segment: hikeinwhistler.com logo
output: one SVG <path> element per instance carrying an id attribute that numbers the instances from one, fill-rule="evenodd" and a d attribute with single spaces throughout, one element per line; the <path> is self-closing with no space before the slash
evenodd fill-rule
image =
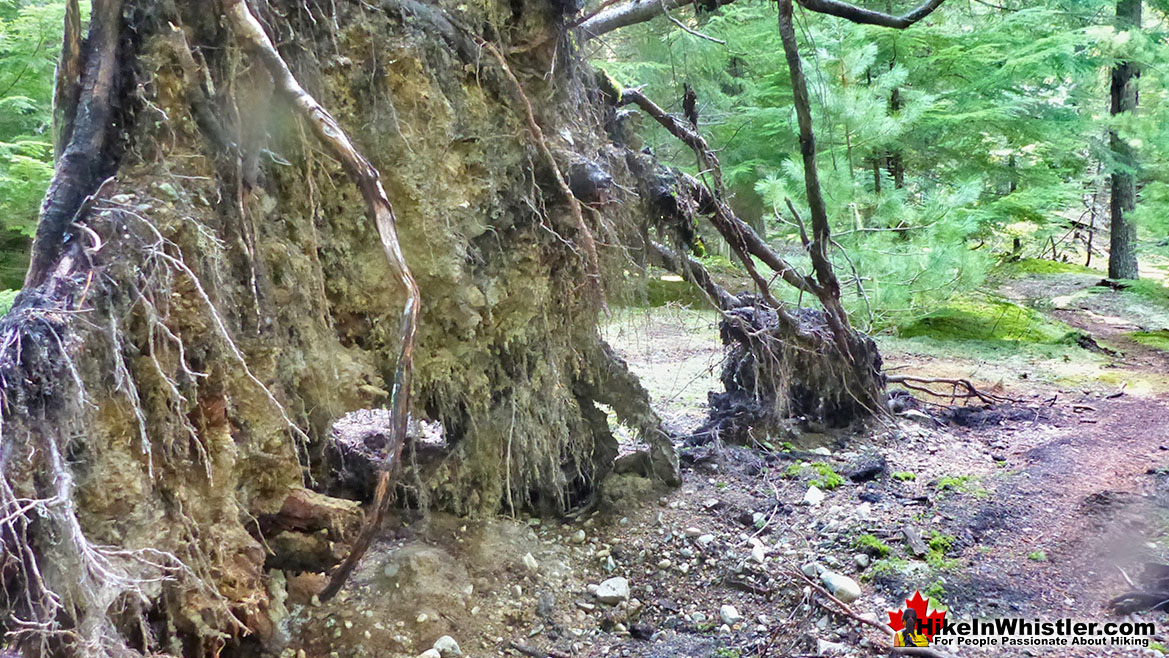
<path id="1" fill-rule="evenodd" d="M 894 646 L 905 647 L 1118 647 L 1149 647 L 1156 626 L 1151 622 L 1115 621 L 1095 621 L 1065 618 L 1057 619 L 1041 619 L 1014 617 L 960 619 L 951 611 L 915 592 L 900 609 L 888 612 L 890 627 L 895 631 Z"/>

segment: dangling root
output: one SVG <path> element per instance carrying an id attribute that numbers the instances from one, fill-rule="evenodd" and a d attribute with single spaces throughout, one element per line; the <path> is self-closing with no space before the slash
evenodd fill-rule
<path id="1" fill-rule="evenodd" d="M 273 79 L 276 92 L 285 97 L 309 124 L 318 138 L 338 159 L 360 189 L 366 203 L 366 213 L 377 228 L 392 273 L 406 291 L 408 298 L 401 315 L 399 336 L 401 345 L 390 402 L 392 431 L 385 460 L 381 467 L 373 508 L 349 555 L 336 570 L 320 596 L 323 601 L 337 594 L 371 542 L 389 505 L 392 491 L 391 474 L 397 465 L 406 436 L 411 399 L 413 354 L 421 299 L 418 287 L 405 261 L 397 235 L 395 215 L 376 168 L 358 152 L 334 117 L 302 88 L 258 21 L 243 0 L 223 0 L 225 14 L 234 32 L 261 61 Z"/>

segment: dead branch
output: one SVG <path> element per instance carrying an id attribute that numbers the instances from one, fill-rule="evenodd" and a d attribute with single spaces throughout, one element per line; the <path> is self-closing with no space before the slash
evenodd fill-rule
<path id="1" fill-rule="evenodd" d="M 790 573 L 798 577 L 814 590 L 834 604 L 838 612 L 853 620 L 873 627 L 885 633 L 890 637 L 896 634 L 892 627 L 876 619 L 868 618 L 857 614 L 852 607 L 840 600 L 793 565 L 787 564 L 787 568 Z M 917 656 L 924 658 L 953 658 L 948 654 L 931 648 L 921 647 L 891 647 L 891 652 L 896 655 Z"/>
<path id="2" fill-rule="evenodd" d="M 889 384 L 899 384 L 909 389 L 925 393 L 940 398 L 976 398 L 985 403 L 989 404 L 1009 402 L 1016 403 L 1021 401 L 1014 398 L 983 392 L 966 379 L 954 378 L 926 378 L 909 375 L 889 375 L 886 379 Z M 927 388 L 928 384 L 940 384 L 952 386 L 952 390 L 947 393 L 941 393 Z"/>
<path id="3" fill-rule="evenodd" d="M 693 0 L 632 0 L 631 2 L 603 9 L 579 22 L 583 41 L 591 39 L 619 28 L 651 20 L 666 11 L 691 4 Z M 714 0 L 717 6 L 729 4 L 734 0 Z"/>
<path id="4" fill-rule="evenodd" d="M 274 81 L 275 92 L 285 97 L 309 124 L 318 138 L 342 164 L 359 188 L 365 200 L 367 215 L 375 225 L 383 246 L 392 275 L 398 280 L 408 296 L 400 317 L 399 337 L 401 345 L 391 395 L 391 435 L 385 459 L 381 466 L 373 508 L 350 553 L 332 575 L 329 583 L 319 595 L 325 601 L 337 593 L 372 541 L 388 508 L 392 493 L 391 478 L 406 437 L 412 390 L 413 357 L 421 299 L 418 287 L 405 261 L 398 238 L 394 211 L 380 180 L 380 173 L 353 145 L 345 132 L 333 116 L 302 88 L 258 21 L 248 8 L 244 0 L 223 0 L 225 14 L 234 32 L 263 64 Z"/>
<path id="5" fill-rule="evenodd" d="M 76 113 L 80 82 L 82 75 L 82 42 L 80 10 L 78 0 L 67 0 L 65 8 L 63 43 L 57 70 L 53 102 L 54 115 L 53 119 L 54 151 L 55 158 L 60 158 L 72 134 L 72 127 Z"/>
<path id="6" fill-rule="evenodd" d="M 945 0 L 929 0 L 920 6 L 900 16 L 896 16 L 861 7 L 837 0 L 797 0 L 801 6 L 811 11 L 827 14 L 846 19 L 855 23 L 869 24 L 898 29 L 905 29 L 929 15 L 942 4 Z"/>
<path id="7" fill-rule="evenodd" d="M 721 167 L 717 158 L 702 136 L 665 111 L 637 89 L 627 89 L 622 92 L 621 104 L 633 103 L 693 150 L 704 168 L 711 173 L 713 191 L 693 177 L 682 173 L 679 178 L 686 192 L 697 202 L 699 209 L 707 214 L 715 226 L 736 252 L 739 258 L 750 271 L 754 266 L 747 254 L 755 256 L 783 278 L 785 282 L 803 291 L 819 296 L 820 292 L 815 281 L 803 275 L 777 253 L 745 222 L 738 218 L 722 198 Z"/>

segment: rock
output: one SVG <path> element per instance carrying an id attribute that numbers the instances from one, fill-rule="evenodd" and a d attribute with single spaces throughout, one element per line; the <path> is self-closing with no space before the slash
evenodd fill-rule
<path id="1" fill-rule="evenodd" d="M 849 479 L 855 482 L 866 482 L 879 478 L 886 472 L 887 464 L 884 456 L 874 453 L 870 453 L 861 456 L 855 461 L 847 472 Z"/>
<path id="2" fill-rule="evenodd" d="M 810 486 L 802 500 L 803 503 L 812 506 L 817 506 L 823 502 L 825 498 L 825 493 L 815 486 Z"/>
<path id="3" fill-rule="evenodd" d="M 586 532 L 582 529 L 577 531 L 570 537 L 570 542 L 574 544 L 580 544 L 584 543 L 586 539 Z"/>
<path id="4" fill-rule="evenodd" d="M 809 452 L 812 454 L 824 456 L 831 456 L 832 452 L 829 448 L 821 446 L 814 449 Z"/>
<path id="5" fill-rule="evenodd" d="M 921 535 L 917 530 L 909 526 L 902 527 L 902 533 L 905 539 L 907 546 L 916 557 L 920 557 L 925 556 L 928 552 L 928 547 Z"/>
<path id="6" fill-rule="evenodd" d="M 731 605 L 724 605 L 720 607 L 719 614 L 720 617 L 723 622 L 728 625 L 733 625 L 741 621 L 742 617 L 735 607 Z"/>
<path id="7" fill-rule="evenodd" d="M 650 624 L 642 622 L 643 623 L 635 623 L 630 626 L 629 629 L 630 636 L 639 640 L 648 641 L 652 639 L 655 630 L 653 626 Z"/>
<path id="8" fill-rule="evenodd" d="M 702 504 L 704 508 L 708 510 L 712 510 L 720 507 L 722 503 L 719 499 L 715 498 L 710 498 L 705 500 Z"/>
<path id="9" fill-rule="evenodd" d="M 630 594 L 630 587 L 627 579 L 623 577 L 615 577 L 603 581 L 597 588 L 595 595 L 598 600 L 606 604 L 615 605 L 629 600 Z"/>
<path id="10" fill-rule="evenodd" d="M 850 603 L 858 599 L 861 594 L 861 590 L 856 581 L 849 577 L 826 570 L 820 576 L 828 591 L 841 601 L 845 603 Z"/>
<path id="11" fill-rule="evenodd" d="M 684 532 L 685 536 L 691 538 L 695 538 L 700 536 L 704 534 L 702 530 L 698 528 L 694 527 L 688 527 Z"/>
<path id="12" fill-rule="evenodd" d="M 817 562 L 810 562 L 805 564 L 801 567 L 801 571 L 809 578 L 814 578 L 818 577 L 823 569 Z"/>
<path id="13" fill-rule="evenodd" d="M 854 556 L 854 562 L 859 569 L 866 569 L 871 563 L 871 558 L 867 554 L 859 553 Z"/>
<path id="14" fill-rule="evenodd" d="M 444 635 L 437 640 L 433 646 L 433 650 L 437 651 L 442 658 L 453 658 L 464 655 L 455 639 L 448 635 Z"/>
<path id="15" fill-rule="evenodd" d="M 752 538 L 751 543 L 752 547 L 751 552 L 751 558 L 755 561 L 761 564 L 766 560 L 766 549 L 762 542 L 756 538 Z"/>
<path id="16" fill-rule="evenodd" d="M 662 559 L 657 563 L 657 567 L 661 569 L 668 569 L 672 565 L 672 561 L 668 559 Z"/>
<path id="17" fill-rule="evenodd" d="M 431 648 L 418 655 L 417 658 L 442 658 L 442 655 L 435 649 Z"/>
<path id="18" fill-rule="evenodd" d="M 696 539 L 697 543 L 702 546 L 706 546 L 710 544 L 715 540 L 715 536 L 712 534 L 705 534 L 700 536 Z"/>
<path id="19" fill-rule="evenodd" d="M 861 501 L 869 503 L 875 503 L 880 501 L 882 497 L 881 491 L 874 489 L 865 489 L 858 494 L 858 497 Z"/>
<path id="20" fill-rule="evenodd" d="M 535 573 L 538 569 L 538 562 L 530 552 L 524 555 L 522 559 L 524 566 Z"/>
<path id="21" fill-rule="evenodd" d="M 539 594 L 536 608 L 537 614 L 544 617 L 550 617 L 554 611 L 555 607 L 555 596 L 550 592 L 544 591 Z"/>
<path id="22" fill-rule="evenodd" d="M 847 651 L 847 646 L 841 643 L 832 642 L 822 639 L 817 639 L 817 656 L 824 656 L 843 655 Z"/>

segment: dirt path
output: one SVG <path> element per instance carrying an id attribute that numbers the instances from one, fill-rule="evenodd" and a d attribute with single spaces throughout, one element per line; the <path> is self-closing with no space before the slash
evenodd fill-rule
<path id="1" fill-rule="evenodd" d="M 1155 471 L 1169 467 L 1169 356 L 1125 337 L 1135 327 L 1156 330 L 1157 313 L 1126 317 L 1123 302 L 1106 294 L 1077 297 L 1091 281 L 1023 281 L 1005 290 L 1013 298 L 1036 305 L 1039 295 L 1067 297 L 1071 302 L 1044 311 L 1123 354 L 1058 350 L 1042 358 L 957 348 L 939 352 L 891 339 L 881 345 L 888 363 L 910 373 L 963 375 L 1027 402 L 1011 418 L 973 429 L 904 419 L 860 434 L 799 432 L 772 437 L 776 448 L 789 441 L 797 450 L 769 452 L 729 445 L 687 453 L 682 487 L 663 491 L 632 475 L 606 482 L 603 510 L 585 519 L 461 519 L 438 515 L 389 525 L 341 598 L 318 607 L 302 592 L 304 576 L 290 576 L 288 632 L 306 656 L 419 656 L 444 634 L 454 637 L 466 656 L 516 656 L 523 655 L 742 658 L 749 656 L 888 656 L 888 638 L 822 607 L 791 571 L 814 564 L 860 583 L 856 611 L 882 618 L 917 589 L 948 606 L 956 616 L 1111 619 L 1102 604 L 1125 587 L 1120 569 L 1135 575 L 1144 559 L 1166 560 L 1169 487 Z M 605 337 L 624 355 L 655 398 L 659 410 L 675 431 L 686 432 L 705 417 L 706 392 L 717 386 L 721 357 L 715 317 L 710 313 L 670 309 L 628 314 Z M 596 585 L 615 576 L 627 579 L 629 597 L 616 605 L 603 604 L 593 594 Z M 859 464 L 881 458 L 885 465 L 873 479 L 847 477 Z M 1138 649 L 1038 652 L 1044 655 L 1143 655 Z M 915 554 L 902 533 L 906 528 L 932 542 L 928 554 Z M 886 547 L 889 555 L 858 558 L 865 535 Z M 823 488 L 823 503 L 803 504 L 811 485 Z M 1031 654 L 963 649 L 958 656 Z M 1165 614 L 1146 615 L 1162 625 Z"/>

